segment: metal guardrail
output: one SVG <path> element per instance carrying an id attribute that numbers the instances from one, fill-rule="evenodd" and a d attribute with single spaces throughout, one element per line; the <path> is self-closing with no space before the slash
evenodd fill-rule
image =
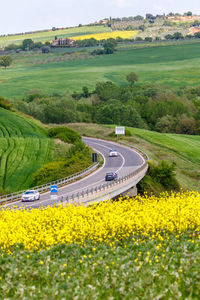
<path id="1" fill-rule="evenodd" d="M 126 142 L 119 141 L 119 143 L 134 149 L 142 155 L 145 160 L 149 161 L 150 159 L 148 155 L 140 149 L 130 144 L 124 143 Z"/>
<path id="2" fill-rule="evenodd" d="M 50 190 L 50 186 L 53 185 L 61 186 L 71 182 L 91 172 L 95 169 L 96 169 L 99 164 L 100 163 L 94 163 L 93 165 L 87 168 L 80 172 L 76 173 L 71 176 L 70 176 L 57 180 L 51 182 L 46 184 L 37 186 L 28 189 L 34 189 L 39 191 L 40 192 L 44 192 Z M 20 199 L 22 195 L 27 189 L 25 190 L 23 190 L 13 193 L 0 196 L 0 203 L 6 202 L 9 201 L 16 200 Z"/>
<path id="3" fill-rule="evenodd" d="M 65 202 L 69 203 L 72 202 L 80 202 L 82 199 L 81 203 L 83 203 L 87 201 L 88 200 L 84 201 L 84 198 L 88 199 L 89 198 L 93 198 L 93 202 L 96 197 L 95 195 L 100 194 L 98 193 L 102 194 L 101 192 L 105 190 L 104 197 L 107 192 L 109 191 L 105 191 L 116 186 L 124 182 L 125 184 L 127 180 L 134 177 L 144 170 L 146 169 L 145 173 L 145 175 L 148 168 L 148 166 L 149 156 L 144 152 L 140 149 L 130 144 L 120 141 L 118 141 L 118 143 L 134 149 L 139 153 L 140 153 L 145 160 L 145 163 L 138 169 L 125 176 L 121 177 L 115 181 L 110 182 L 106 182 L 98 186 L 94 187 L 90 189 L 83 190 L 80 192 L 65 196 L 60 196 L 58 200 L 62 203 Z M 90 199 L 88 202 L 92 200 Z"/>
<path id="4" fill-rule="evenodd" d="M 65 203 L 88 203 L 93 202 L 98 198 L 102 197 L 102 202 L 103 200 L 103 196 L 107 195 L 112 192 L 112 186 L 114 191 L 115 190 L 117 189 L 119 185 L 126 185 L 128 180 L 131 179 L 136 176 L 143 171 L 145 171 L 144 175 L 145 175 L 146 172 L 148 168 L 148 165 L 147 160 L 140 168 L 114 181 L 106 182 L 90 189 L 87 189 L 77 193 L 72 193 L 71 195 L 63 196 L 58 197 L 58 202 L 59 200 L 60 204 Z M 138 182 L 145 176 L 140 177 L 140 175 Z M 109 188 L 109 193 L 108 191 Z"/>
<path id="5" fill-rule="evenodd" d="M 117 141 L 121 144 L 129 147 L 134 149 L 142 155 L 145 160 L 145 163 L 138 169 L 131 173 L 112 182 L 107 182 L 93 188 L 85 190 L 84 189 L 80 192 L 65 196 L 60 196 L 59 195 L 58 200 L 62 202 L 67 202 L 74 201 L 74 199 L 82 199 L 82 201 L 84 197 L 97 194 L 102 191 L 106 191 L 108 189 L 113 186 L 115 186 L 138 174 L 146 168 L 148 168 L 148 164 L 147 162 L 149 159 L 148 155 L 145 153 L 140 149 L 130 144 L 121 141 Z M 52 185 L 56 185 L 61 186 L 71 182 L 89 173 L 96 168 L 99 164 L 100 163 L 96 163 L 86 169 L 71 176 L 54 181 L 46 184 L 34 187 L 31 189 L 36 189 L 40 192 L 44 192 L 50 190 L 50 186 Z M 20 199 L 22 195 L 25 190 L 1 196 L 0 199 L 0 203 Z"/>

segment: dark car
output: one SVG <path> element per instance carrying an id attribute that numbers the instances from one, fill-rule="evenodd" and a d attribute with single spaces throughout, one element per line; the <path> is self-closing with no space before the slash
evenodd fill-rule
<path id="1" fill-rule="evenodd" d="M 116 180 L 117 178 L 117 173 L 113 172 L 108 172 L 107 174 L 106 172 L 105 181 L 107 181 Z"/>

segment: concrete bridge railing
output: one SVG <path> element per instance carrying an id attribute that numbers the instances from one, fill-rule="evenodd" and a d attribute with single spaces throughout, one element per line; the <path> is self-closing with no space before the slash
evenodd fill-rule
<path id="1" fill-rule="evenodd" d="M 115 197 L 122 194 L 136 185 L 145 175 L 148 169 L 148 164 L 146 161 L 140 168 L 127 175 L 120 178 L 115 181 L 107 182 L 90 189 L 84 190 L 81 192 L 71 194 L 71 195 L 59 197 L 60 203 L 61 204 L 68 204 L 66 203 L 75 204 L 86 204 L 99 203 L 99 202 L 114 198 Z"/>

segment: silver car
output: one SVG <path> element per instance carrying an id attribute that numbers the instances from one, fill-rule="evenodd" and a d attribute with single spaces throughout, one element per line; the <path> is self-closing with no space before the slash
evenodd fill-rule
<path id="1" fill-rule="evenodd" d="M 21 197 L 22 202 L 28 201 L 32 201 L 39 200 L 40 199 L 40 195 L 38 191 L 36 190 L 27 190 L 24 194 L 23 192 L 22 199 Z"/>
<path id="2" fill-rule="evenodd" d="M 117 151 L 113 149 L 112 148 L 109 152 L 109 157 L 117 157 L 118 155 Z"/>

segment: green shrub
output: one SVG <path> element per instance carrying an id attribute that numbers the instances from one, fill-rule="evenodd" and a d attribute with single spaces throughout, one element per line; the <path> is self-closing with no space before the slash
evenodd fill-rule
<path id="1" fill-rule="evenodd" d="M 67 127 L 55 127 L 57 128 L 52 128 L 48 130 L 49 137 L 57 138 L 63 141 L 64 142 L 71 144 L 73 144 L 79 141 L 81 141 L 81 135 L 77 132 Z"/>
<path id="2" fill-rule="evenodd" d="M 38 185 L 43 184 L 62 178 L 69 176 L 78 172 L 90 166 L 92 163 L 91 157 L 92 157 L 90 149 L 83 144 L 85 143 L 80 142 L 72 147 L 69 151 L 68 156 L 67 154 L 66 160 L 58 161 L 51 162 L 45 165 L 40 169 L 33 175 L 33 185 Z M 80 150 L 80 146 L 82 150 L 78 152 L 78 148 Z"/>
<path id="3" fill-rule="evenodd" d="M 164 161 L 161 161 L 158 165 L 152 164 L 154 163 L 149 162 L 149 168 L 145 177 L 141 180 L 137 186 L 139 194 L 143 194 L 146 192 L 148 194 L 154 193 L 152 194 L 158 195 L 162 192 L 167 191 L 178 191 L 180 190 L 180 186 L 176 178 L 175 168 L 175 164 L 171 164 L 171 166 L 168 162 Z"/>
<path id="4" fill-rule="evenodd" d="M 0 96 L 0 107 L 1 107 L 7 110 L 12 110 L 12 106 L 10 102 L 6 99 Z"/>
<path id="5" fill-rule="evenodd" d="M 131 132 L 129 132 L 131 131 L 126 128 L 125 129 L 125 136 L 132 136 Z"/>

